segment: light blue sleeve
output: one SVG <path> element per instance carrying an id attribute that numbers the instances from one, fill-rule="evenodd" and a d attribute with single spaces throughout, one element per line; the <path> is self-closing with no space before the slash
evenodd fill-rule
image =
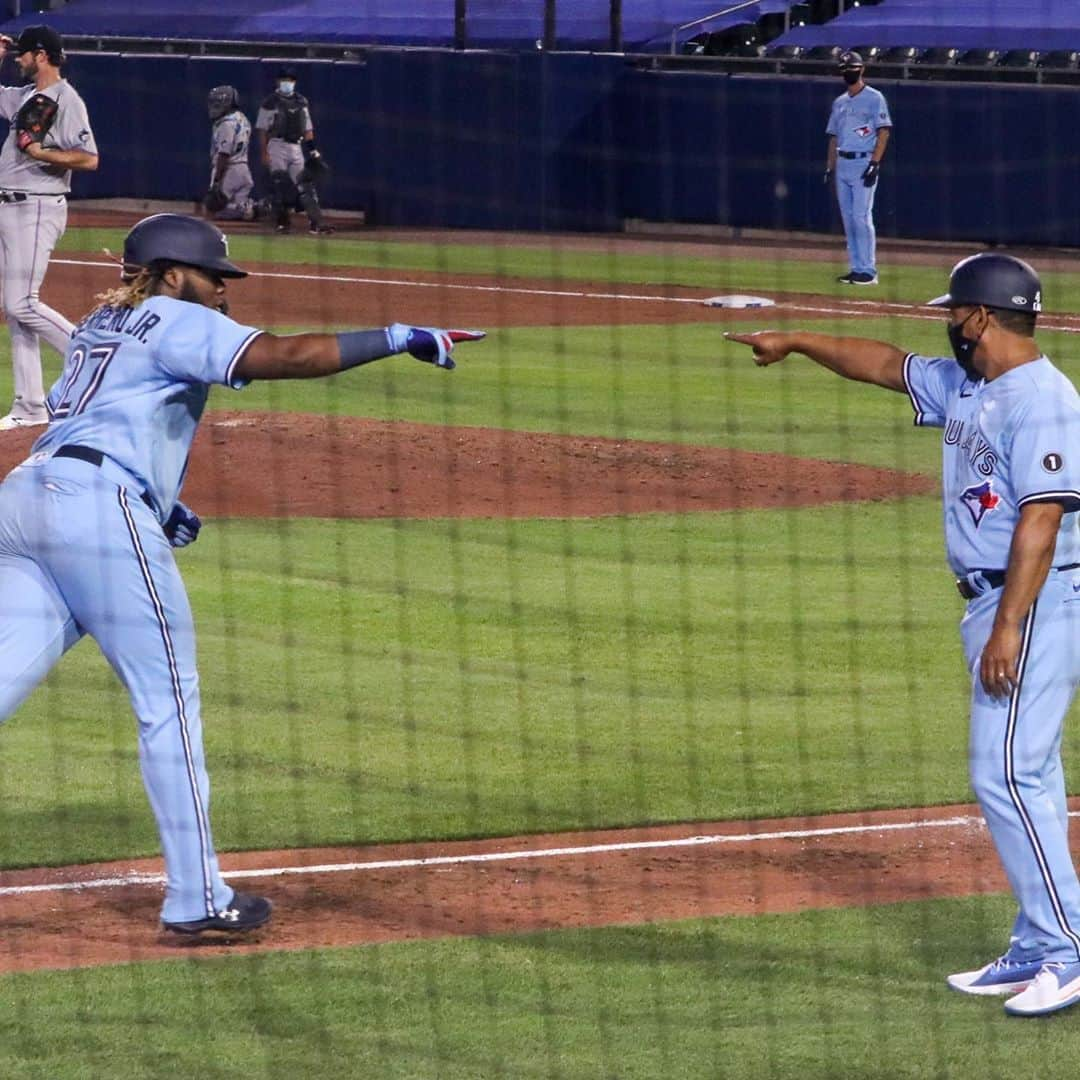
<path id="1" fill-rule="evenodd" d="M 1034 399 L 1029 408 L 1019 412 L 1013 425 L 1009 458 L 1011 466 L 1011 479 L 1018 507 L 1030 502 L 1062 502 L 1067 513 L 1080 510 L 1080 414 L 1074 401 L 1065 400 L 1053 394 L 1043 393 Z"/>
<path id="2" fill-rule="evenodd" d="M 830 110 L 830 114 L 826 130 L 827 135 L 838 136 L 837 102 L 841 99 L 837 98 L 833 103 Z"/>
<path id="3" fill-rule="evenodd" d="M 155 361 L 164 373 L 179 381 L 208 384 L 220 384 L 240 389 L 247 381 L 234 376 L 235 367 L 252 341 L 265 331 L 239 324 L 219 312 L 198 304 L 184 303 L 185 310 L 171 320 L 158 337 L 154 350 Z"/>
<path id="4" fill-rule="evenodd" d="M 877 114 L 874 125 L 876 129 L 885 128 L 891 128 L 893 124 L 889 110 L 888 104 L 883 94 L 878 91 L 878 105 Z"/>
<path id="5" fill-rule="evenodd" d="M 918 426 L 941 427 L 945 425 L 949 400 L 960 388 L 966 380 L 962 369 L 952 360 L 943 358 L 929 359 L 910 353 L 903 363 L 903 380 L 915 413 L 914 423 Z"/>

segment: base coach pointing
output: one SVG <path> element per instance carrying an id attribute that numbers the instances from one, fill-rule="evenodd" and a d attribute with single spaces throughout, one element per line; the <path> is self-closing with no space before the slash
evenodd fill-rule
<path id="1" fill-rule="evenodd" d="M 1042 296 L 1038 276 L 1025 262 L 1003 254 L 984 253 L 960 262 L 952 271 L 948 293 L 930 302 L 948 311 L 947 333 L 953 358 L 926 358 L 878 341 L 798 332 L 727 335 L 753 348 L 755 362 L 764 367 L 797 352 L 843 376 L 908 395 L 917 425 L 942 429 L 944 522 L 948 560 L 967 605 L 960 629 L 970 682 L 970 780 L 1019 907 L 1004 954 L 982 967 L 948 976 L 950 988 L 970 995 L 1009 995 L 1004 1010 L 1015 1016 L 1043 1015 L 1080 1003 L 1080 886 L 1069 849 L 1065 784 L 1060 750 L 1063 724 L 1080 680 L 1080 399 L 1067 377 L 1042 353 L 1033 336 Z"/>

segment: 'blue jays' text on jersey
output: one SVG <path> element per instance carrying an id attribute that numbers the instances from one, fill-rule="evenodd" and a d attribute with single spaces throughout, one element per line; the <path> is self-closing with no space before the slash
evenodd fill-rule
<path id="1" fill-rule="evenodd" d="M 252 341 L 264 331 L 241 325 L 219 312 L 195 303 L 159 296 L 148 299 L 135 308 L 102 306 L 89 313 L 74 331 L 61 375 L 47 397 L 50 425 L 32 448 L 35 453 L 73 444 L 96 449 L 129 472 L 155 502 L 159 516 L 166 519 L 175 503 L 184 477 L 191 444 L 213 383 L 239 389 L 245 383 L 234 376 L 235 367 Z"/>
<path id="2" fill-rule="evenodd" d="M 1060 501 L 1065 507 L 1053 562 L 1055 567 L 1080 562 L 1080 526 L 1076 513 L 1080 508 L 1080 396 L 1068 378 L 1044 356 L 1012 369 L 988 383 L 969 381 L 955 360 L 908 355 L 903 366 L 904 383 L 915 411 L 915 424 L 944 428 L 943 449 L 944 525 L 948 562 L 958 576 L 979 569 L 1003 570 L 1007 567 L 1011 543 L 1022 506 L 1030 502 Z"/>
<path id="3" fill-rule="evenodd" d="M 893 126 L 887 103 L 882 93 L 871 87 L 865 85 L 860 92 L 853 96 L 845 91 L 833 103 L 826 131 L 837 138 L 837 149 L 846 152 L 870 152 L 874 148 L 878 129 Z"/>

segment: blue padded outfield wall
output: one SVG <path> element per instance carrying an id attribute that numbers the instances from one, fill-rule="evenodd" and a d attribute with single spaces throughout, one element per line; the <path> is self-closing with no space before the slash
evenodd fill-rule
<path id="1" fill-rule="evenodd" d="M 667 72 L 638 69 L 617 56 L 385 50 L 370 52 L 364 62 L 297 61 L 301 89 L 311 100 L 320 145 L 334 170 L 323 192 L 328 207 L 369 210 L 375 224 L 537 230 L 613 230 L 627 218 L 827 232 L 838 228 L 834 201 L 822 182 L 826 117 L 840 80 Z M 1075 139 L 1077 90 L 1026 86 L 881 82 L 897 125 L 878 197 L 877 223 L 883 236 L 1080 246 L 1080 140 Z M 207 184 L 209 162 L 206 92 L 217 83 L 236 84 L 249 117 L 271 85 L 276 62 L 231 58 L 78 54 L 67 72 L 88 103 L 102 155 L 99 172 L 75 177 L 75 197 L 195 198 Z M 261 191 L 266 181 L 253 165 Z"/>

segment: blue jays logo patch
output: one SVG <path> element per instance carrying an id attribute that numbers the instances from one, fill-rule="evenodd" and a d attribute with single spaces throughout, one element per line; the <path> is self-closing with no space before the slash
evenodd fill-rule
<path id="1" fill-rule="evenodd" d="M 873 132 L 873 128 L 867 125 L 862 125 L 854 129 L 854 133 L 859 136 L 865 138 L 870 136 Z"/>
<path id="2" fill-rule="evenodd" d="M 960 496 L 972 516 L 977 529 L 986 513 L 995 509 L 1000 501 L 1000 497 L 992 491 L 992 483 L 988 481 L 965 489 Z"/>

